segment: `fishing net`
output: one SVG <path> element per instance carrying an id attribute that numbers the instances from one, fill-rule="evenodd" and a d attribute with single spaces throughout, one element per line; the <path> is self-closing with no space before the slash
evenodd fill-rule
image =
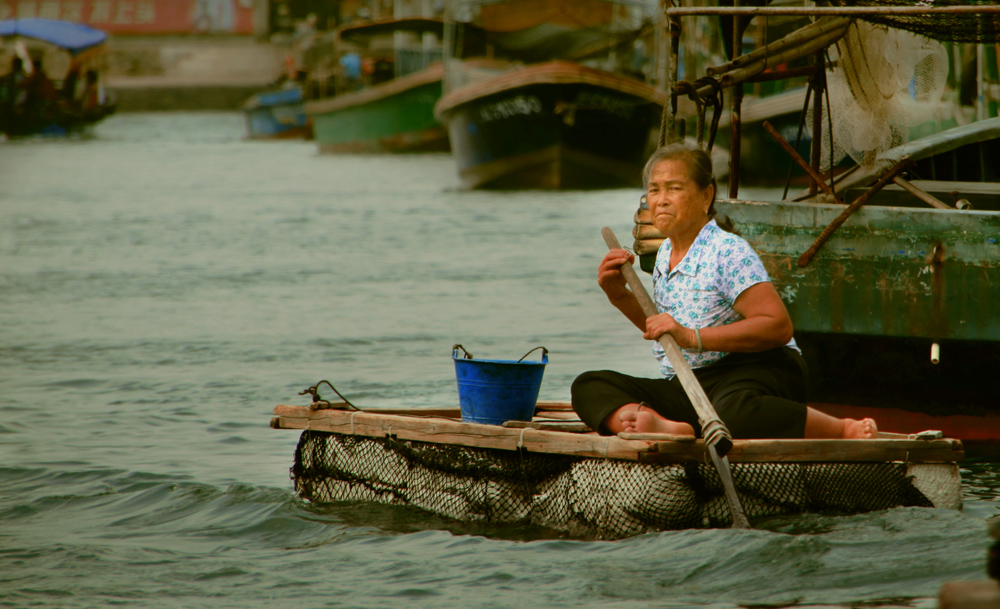
<path id="1" fill-rule="evenodd" d="M 649 464 L 627 461 L 490 449 L 309 431 L 304 431 L 300 439 L 291 473 L 298 495 L 315 503 L 357 501 L 417 507 L 439 515 L 470 523 L 537 525 L 582 538 L 616 539 L 653 531 L 703 527 L 724 527 L 732 524 L 719 473 L 709 463 Z M 807 512 L 859 513 L 901 506 L 932 506 L 932 502 L 909 481 L 906 463 L 732 463 L 734 483 L 748 518 Z"/>
<path id="2" fill-rule="evenodd" d="M 911 129 L 928 121 L 946 117 L 949 110 L 943 99 L 949 71 L 949 57 L 943 45 L 926 37 L 861 21 L 854 21 L 845 34 L 829 51 L 833 67 L 827 71 L 829 106 L 837 110 L 832 123 L 834 148 L 832 159 L 835 165 L 847 155 L 863 166 L 873 166 L 880 153 L 908 142 Z M 824 132 L 821 161 L 823 170 L 829 170 L 831 139 L 826 132 L 831 125 L 824 114 L 821 124 Z M 812 107 L 807 112 L 806 126 L 812 126 Z"/>
<path id="3" fill-rule="evenodd" d="M 941 41 L 980 43 L 989 43 L 1000 42 L 1000 13 L 960 14 L 898 14 L 886 13 L 875 15 L 864 15 L 865 20 L 894 28 L 903 29 Z M 932 3 L 901 0 L 828 0 L 817 4 L 846 7 L 862 6 L 867 7 L 897 7 L 901 6 L 932 5 L 936 7 L 951 6 L 988 6 L 996 4 L 995 0 L 936 0 Z"/>

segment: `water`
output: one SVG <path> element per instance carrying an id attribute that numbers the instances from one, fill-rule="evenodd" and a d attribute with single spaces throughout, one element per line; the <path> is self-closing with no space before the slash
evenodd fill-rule
<path id="1" fill-rule="evenodd" d="M 1000 467 L 970 462 L 964 471 L 966 510 L 900 509 L 853 517 L 805 516 L 759 522 L 755 531 L 718 530 L 667 532 L 613 542 L 574 541 L 526 530 L 470 528 L 407 509 L 349 505 L 319 508 L 296 500 L 287 475 L 298 434 L 267 427 L 274 404 L 307 402 L 298 392 L 324 378 L 362 408 L 458 404 L 450 347 L 459 342 L 478 357 L 514 360 L 540 344 L 551 351 L 540 399 L 566 400 L 571 379 L 582 370 L 608 366 L 633 374 L 656 375 L 648 346 L 604 299 L 593 278 L 605 247 L 598 230 L 608 224 L 627 244 L 638 193 L 630 191 L 493 193 L 460 191 L 450 156 L 319 156 L 308 142 L 245 143 L 238 114 L 121 114 L 104 122 L 92 140 L 0 143 L 0 606 L 70 608 L 99 606 L 220 608 L 291 607 L 709 607 L 806 605 L 931 607 L 943 581 L 984 578 L 987 520 L 1000 512 Z"/>

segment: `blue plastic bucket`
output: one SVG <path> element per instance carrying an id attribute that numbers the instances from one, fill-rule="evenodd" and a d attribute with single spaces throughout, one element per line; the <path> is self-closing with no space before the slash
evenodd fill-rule
<path id="1" fill-rule="evenodd" d="M 535 348 L 519 360 L 477 360 L 460 345 L 454 345 L 452 355 L 455 365 L 462 421 L 466 422 L 499 425 L 510 420 L 530 421 L 534 413 L 545 366 L 548 360 L 545 347 Z M 542 349 L 542 360 L 538 362 L 522 360 L 537 349 Z M 466 355 L 460 358 L 459 349 Z"/>

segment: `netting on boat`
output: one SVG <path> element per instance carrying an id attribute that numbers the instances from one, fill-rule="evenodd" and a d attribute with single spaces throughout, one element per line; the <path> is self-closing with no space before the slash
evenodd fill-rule
<path id="1" fill-rule="evenodd" d="M 1000 42 L 1000 13 L 958 14 L 945 14 L 883 13 L 875 15 L 865 15 L 864 20 L 894 28 L 903 29 L 931 38 L 943 41 L 977 43 L 989 43 Z M 863 6 L 868 7 L 901 7 L 932 4 L 936 7 L 949 6 L 987 6 L 996 4 L 995 0 L 936 0 L 932 3 L 912 0 L 829 0 L 817 4 L 847 7 Z"/>
<path id="2" fill-rule="evenodd" d="M 941 43 L 903 30 L 887 28 L 862 21 L 855 21 L 848 27 L 844 36 L 828 49 L 833 66 L 826 72 L 830 107 L 836 109 L 832 123 L 834 152 L 832 159 L 836 164 L 847 154 L 860 165 L 873 166 L 879 154 L 908 142 L 911 128 L 931 120 L 948 117 L 949 107 L 943 101 L 949 70 L 948 54 Z M 831 159 L 828 121 L 824 119 L 821 161 L 823 170 L 828 170 Z M 810 107 L 805 124 L 812 129 L 812 112 Z"/>
<path id="3" fill-rule="evenodd" d="M 531 524 L 561 531 L 573 537 L 614 539 L 660 530 L 729 526 L 731 520 L 721 481 L 714 467 L 708 464 L 649 464 L 627 461 L 512 451 L 305 431 L 300 438 L 291 472 L 298 495 L 315 503 L 358 501 L 411 506 L 465 522 L 492 524 Z M 733 479 L 748 518 L 807 512 L 859 513 L 901 506 L 932 506 L 931 502 L 909 482 L 905 463 L 732 463 Z"/>

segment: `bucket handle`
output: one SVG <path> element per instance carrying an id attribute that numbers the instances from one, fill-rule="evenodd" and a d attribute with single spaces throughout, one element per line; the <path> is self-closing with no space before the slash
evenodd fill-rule
<path id="1" fill-rule="evenodd" d="M 547 364 L 548 360 L 547 356 L 549 351 L 542 345 L 531 350 L 519 359 L 517 363 L 521 362 L 533 352 L 542 349 L 542 359 L 540 363 Z M 461 350 L 464 354 L 464 359 L 473 359 L 473 355 L 469 352 L 460 344 L 454 344 L 452 350 L 453 354 L 452 357 L 456 359 L 458 358 L 458 351 Z"/>
<path id="2" fill-rule="evenodd" d="M 531 350 L 519 359 L 516 363 L 519 363 L 531 354 L 531 353 L 540 349 L 542 350 L 542 358 L 541 363 L 546 364 L 548 360 L 547 358 L 548 350 L 544 346 L 540 346 Z"/>

